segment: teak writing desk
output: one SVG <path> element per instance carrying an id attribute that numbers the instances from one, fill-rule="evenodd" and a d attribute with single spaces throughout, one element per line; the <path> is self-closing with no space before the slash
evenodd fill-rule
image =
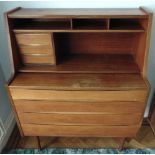
<path id="1" fill-rule="evenodd" d="M 9 89 L 12 100 L 12 105 L 16 115 L 16 119 L 22 136 L 52 136 L 105 137 L 109 137 L 120 138 L 121 142 L 120 147 L 123 147 L 124 140 L 128 137 L 135 137 L 141 126 L 144 112 L 150 87 L 146 77 L 147 62 L 151 27 L 152 14 L 142 8 L 128 9 L 36 9 L 16 8 L 6 14 L 9 38 L 9 42 L 11 51 L 10 54 L 13 67 L 13 76 L 9 84 Z"/>

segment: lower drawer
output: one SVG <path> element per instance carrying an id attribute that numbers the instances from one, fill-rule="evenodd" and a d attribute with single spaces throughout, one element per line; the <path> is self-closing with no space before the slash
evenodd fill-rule
<path id="1" fill-rule="evenodd" d="M 23 131 L 25 136 L 62 136 L 72 137 L 74 136 L 83 137 L 131 137 L 135 136 L 139 128 L 139 126 L 85 126 L 78 126 L 60 125 L 44 125 L 26 124 L 21 124 Z"/>
<path id="2" fill-rule="evenodd" d="M 32 124 L 46 124 L 64 125 L 136 125 L 140 123 L 141 117 L 143 115 L 139 114 L 124 114 L 126 115 L 120 114 L 80 114 L 72 114 L 54 113 L 18 113 L 19 118 L 21 123 Z"/>

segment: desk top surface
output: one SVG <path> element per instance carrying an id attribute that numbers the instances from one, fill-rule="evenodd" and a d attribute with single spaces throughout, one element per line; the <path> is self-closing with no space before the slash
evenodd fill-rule
<path id="1" fill-rule="evenodd" d="M 140 8 L 101 8 L 79 8 L 74 8 L 66 9 L 68 8 L 63 9 L 59 9 L 39 8 L 31 9 L 33 8 L 18 8 L 13 11 L 9 12 L 8 15 L 9 18 L 87 18 L 92 17 L 96 18 L 101 17 L 106 17 L 104 18 L 112 17 L 116 18 L 117 17 L 136 17 L 145 17 L 148 15 L 146 11 L 144 9 Z"/>

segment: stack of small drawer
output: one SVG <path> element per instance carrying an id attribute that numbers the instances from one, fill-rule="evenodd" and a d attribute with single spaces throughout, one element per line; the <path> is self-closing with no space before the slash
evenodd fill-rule
<path id="1" fill-rule="evenodd" d="M 54 65 L 55 63 L 55 55 L 53 51 L 53 42 L 51 33 L 47 34 L 49 33 L 17 33 L 15 34 L 19 50 L 20 55 L 22 59 L 23 64 L 49 64 Z"/>

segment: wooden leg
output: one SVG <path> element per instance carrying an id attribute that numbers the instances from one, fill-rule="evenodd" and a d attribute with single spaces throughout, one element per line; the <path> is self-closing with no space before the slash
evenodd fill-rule
<path id="1" fill-rule="evenodd" d="M 150 120 L 148 118 L 147 121 L 149 124 L 154 135 L 155 137 L 155 129 Z"/>
<path id="2" fill-rule="evenodd" d="M 125 141 L 125 138 L 120 138 L 119 146 L 118 150 L 121 151 L 123 150 Z"/>
<path id="3" fill-rule="evenodd" d="M 125 139 L 125 140 L 128 144 L 131 140 L 131 138 L 130 137 L 126 138 Z M 133 136 L 133 138 L 134 138 L 134 137 Z"/>
<path id="4" fill-rule="evenodd" d="M 48 146 L 51 142 L 55 142 L 57 139 L 57 137 L 53 137 L 53 138 L 50 142 L 50 143 L 43 146 L 41 146 L 41 141 L 39 136 L 35 137 L 37 138 L 37 141 L 38 149 L 41 150 L 47 147 L 48 147 Z"/>
<path id="5" fill-rule="evenodd" d="M 37 138 L 38 149 L 41 150 L 42 149 L 41 145 L 40 138 L 39 136 L 35 137 Z"/>
<path id="6" fill-rule="evenodd" d="M 58 139 L 58 137 L 51 137 L 51 140 L 43 146 L 45 147 L 43 148 L 46 148 L 52 143 L 56 142 Z"/>

